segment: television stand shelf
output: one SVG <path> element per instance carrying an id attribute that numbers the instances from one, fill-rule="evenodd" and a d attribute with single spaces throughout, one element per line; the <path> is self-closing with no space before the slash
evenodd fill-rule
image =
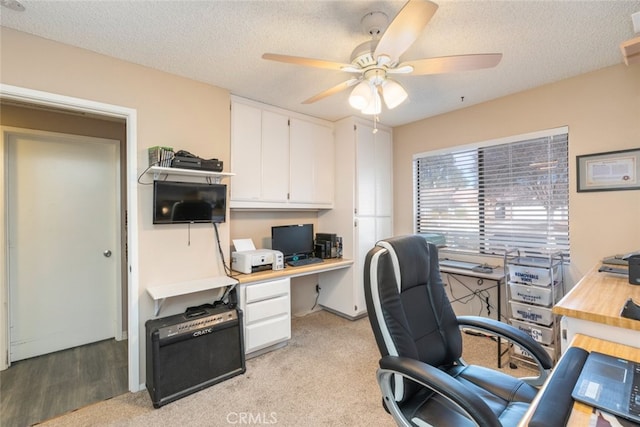
<path id="1" fill-rule="evenodd" d="M 239 281 L 227 276 L 216 276 L 213 277 L 185 282 L 167 284 L 161 285 L 151 286 L 147 288 L 147 292 L 154 301 L 154 315 L 158 316 L 165 299 L 171 297 L 230 286 L 233 288 Z"/>
<path id="2" fill-rule="evenodd" d="M 155 181 L 162 175 L 172 175 L 183 176 L 200 177 L 213 178 L 217 184 L 222 178 L 236 175 L 232 173 L 209 171 L 210 170 L 190 169 L 186 169 L 169 167 L 151 166 L 146 173 L 152 173 Z"/>

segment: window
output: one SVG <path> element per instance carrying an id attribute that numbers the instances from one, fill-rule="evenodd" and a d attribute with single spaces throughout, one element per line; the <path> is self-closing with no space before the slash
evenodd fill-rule
<path id="1" fill-rule="evenodd" d="M 534 134 L 435 152 L 414 155 L 415 228 L 417 233 L 439 233 L 445 236 L 448 250 L 472 254 L 502 255 L 506 249 L 518 248 L 533 256 L 560 251 L 569 260 L 568 157 L 568 128 L 560 128 Z"/>

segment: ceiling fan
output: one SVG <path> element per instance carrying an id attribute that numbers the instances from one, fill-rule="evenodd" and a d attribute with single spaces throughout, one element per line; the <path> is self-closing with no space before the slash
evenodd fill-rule
<path id="1" fill-rule="evenodd" d="M 379 12 L 372 12 L 364 16 L 362 20 L 363 26 L 372 39 L 357 46 L 351 56 L 349 64 L 316 59 L 270 53 L 263 54 L 263 59 L 320 68 L 338 70 L 357 75 L 306 100 L 304 104 L 312 103 L 351 87 L 355 86 L 349 97 L 350 105 L 365 114 L 380 115 L 383 100 L 388 109 L 393 109 L 404 101 L 409 96 L 404 88 L 395 80 L 389 77 L 394 74 L 415 75 L 438 74 L 495 67 L 502 58 L 502 53 L 460 55 L 429 58 L 400 62 L 400 57 L 415 41 L 436 12 L 438 5 L 428 0 L 409 0 L 384 31 L 388 21 L 386 14 Z"/>

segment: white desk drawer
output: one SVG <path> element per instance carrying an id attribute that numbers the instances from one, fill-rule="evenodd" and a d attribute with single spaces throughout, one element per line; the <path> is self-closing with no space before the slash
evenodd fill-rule
<path id="1" fill-rule="evenodd" d="M 288 278 L 261 283 L 247 285 L 245 293 L 247 304 L 253 302 L 271 298 L 282 295 L 289 295 L 290 279 Z"/>
<path id="2" fill-rule="evenodd" d="M 290 339 L 291 335 L 291 322 L 288 315 L 276 317 L 254 324 L 245 326 L 245 353 L 249 353 L 278 343 Z"/>
<path id="3" fill-rule="evenodd" d="M 251 324 L 257 321 L 283 314 L 288 316 L 290 311 L 290 300 L 289 295 L 283 295 L 278 297 L 247 304 L 245 312 L 245 318 L 246 324 Z"/>

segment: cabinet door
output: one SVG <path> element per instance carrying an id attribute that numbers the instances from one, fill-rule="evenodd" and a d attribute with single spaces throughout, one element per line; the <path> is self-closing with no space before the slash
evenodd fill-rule
<path id="1" fill-rule="evenodd" d="M 374 136 L 375 142 L 374 146 L 375 156 L 374 165 L 375 163 L 375 172 L 376 194 L 375 207 L 376 215 L 381 216 L 391 216 L 393 208 L 392 187 L 393 151 L 391 133 L 384 130 L 379 130 Z"/>
<path id="2" fill-rule="evenodd" d="M 392 221 L 390 216 L 383 217 L 376 217 L 376 233 L 375 235 L 376 241 L 388 238 L 393 236 L 393 228 Z"/>
<path id="3" fill-rule="evenodd" d="M 356 206 L 357 210 L 356 215 L 375 215 L 376 199 L 376 171 L 375 152 L 373 128 L 358 124 L 356 130 L 356 180 L 357 202 Z"/>
<path id="4" fill-rule="evenodd" d="M 261 189 L 257 182 L 260 178 L 261 170 L 261 138 L 261 120 L 262 114 L 261 109 L 239 103 L 233 103 L 231 115 L 231 171 L 236 175 L 231 178 L 231 200 L 258 200 L 261 196 Z"/>
<path id="5" fill-rule="evenodd" d="M 261 149 L 262 157 L 261 167 L 262 173 L 260 180 L 259 175 L 254 175 L 254 185 L 261 186 L 261 200 L 269 202 L 286 202 L 289 190 L 289 132 L 288 117 L 280 114 L 269 111 L 262 111 L 262 145 Z"/>
<path id="6" fill-rule="evenodd" d="M 333 132 L 331 128 L 325 126 L 317 125 L 314 134 L 313 195 L 313 202 L 316 204 L 324 204 L 333 205 L 334 197 L 335 169 L 335 162 L 334 158 L 335 146 Z"/>
<path id="7" fill-rule="evenodd" d="M 376 240 L 376 218 L 372 217 L 359 217 L 356 224 L 357 254 L 356 265 L 353 267 L 356 268 L 356 273 L 355 280 L 353 284 L 354 302 L 354 306 L 361 307 L 364 311 L 366 303 L 364 297 L 364 269 L 366 254 L 375 246 Z"/>
<path id="8" fill-rule="evenodd" d="M 312 123 L 296 119 L 291 119 L 290 132 L 290 192 L 289 201 L 297 203 L 311 203 L 313 200 L 313 172 L 314 156 L 315 152 L 314 147 L 314 127 Z"/>
<path id="9" fill-rule="evenodd" d="M 334 192 L 334 148 L 333 133 L 331 128 L 320 124 L 297 119 L 291 119 L 290 132 L 290 194 L 289 201 L 293 203 L 332 204 Z"/>

